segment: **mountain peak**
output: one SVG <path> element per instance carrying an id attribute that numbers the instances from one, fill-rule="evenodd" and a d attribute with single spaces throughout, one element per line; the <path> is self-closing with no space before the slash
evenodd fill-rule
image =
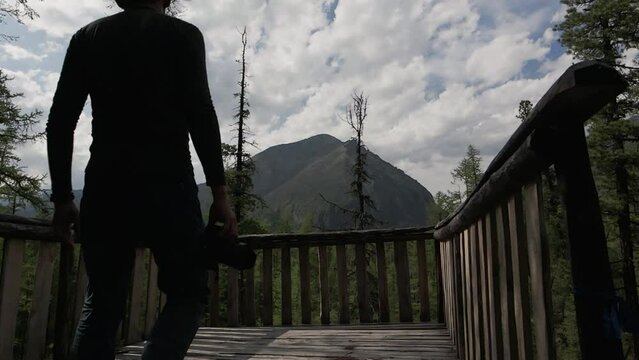
<path id="1" fill-rule="evenodd" d="M 348 195 L 351 185 L 356 142 L 350 140 L 343 142 L 331 135 L 321 134 L 296 142 L 274 146 L 254 156 L 256 172 L 253 178 L 254 192 L 263 198 L 269 208 L 259 211 L 258 217 L 274 219 L 285 214 L 292 217 L 293 223 L 299 223 L 308 216 L 312 217 L 316 226 L 325 229 L 348 228 L 352 221 L 349 216 L 330 206 L 321 196 L 346 208 L 355 207 L 353 196 Z M 373 215 L 383 222 L 382 227 L 423 226 L 427 222 L 433 206 L 433 196 L 416 181 L 378 156 L 369 151 L 367 169 L 372 181 L 366 186 L 366 190 L 378 206 Z"/>

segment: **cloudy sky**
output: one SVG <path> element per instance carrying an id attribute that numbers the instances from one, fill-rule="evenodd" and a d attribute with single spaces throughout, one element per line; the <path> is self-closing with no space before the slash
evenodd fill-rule
<path id="1" fill-rule="evenodd" d="M 340 119 L 354 89 L 362 91 L 369 97 L 369 116 L 366 123 L 365 139 L 370 149 L 417 180 L 433 193 L 450 188 L 450 171 L 463 156 L 468 144 L 474 144 L 482 153 L 485 167 L 519 124 L 515 116 L 520 99 L 536 101 L 573 61 L 559 44 L 552 26 L 562 20 L 564 11 L 557 0 L 409 0 L 395 1 L 353 0 L 184 0 L 181 18 L 198 26 L 205 35 L 209 82 L 220 121 L 222 138 L 227 142 L 232 142 L 232 118 L 240 42 L 239 28 L 247 26 L 250 47 L 248 51 L 251 115 L 249 122 L 258 146 L 255 152 L 273 145 L 297 141 L 316 134 L 326 133 L 346 141 L 351 135 L 348 126 Z M 32 5 L 41 16 L 22 25 L 10 22 L 1 26 L 0 32 L 20 36 L 17 42 L 0 42 L 0 65 L 13 79 L 9 87 L 26 95 L 20 101 L 23 109 L 43 109 L 41 127 L 45 123 L 69 38 L 77 29 L 93 20 L 120 11 L 107 0 L 71 0 L 33 1 Z M 73 177 L 74 188 L 82 188 L 84 168 L 89 157 L 90 131 L 90 106 L 87 102 L 76 132 Z M 20 149 L 24 165 L 31 174 L 47 174 L 45 143 L 37 143 Z M 194 157 L 197 180 L 204 181 L 199 164 Z"/>

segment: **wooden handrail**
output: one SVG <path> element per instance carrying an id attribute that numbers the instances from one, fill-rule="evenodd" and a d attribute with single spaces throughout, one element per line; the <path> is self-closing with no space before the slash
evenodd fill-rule
<path id="1" fill-rule="evenodd" d="M 356 321 L 362 323 L 399 321 L 412 322 L 414 317 L 411 298 L 416 297 L 420 300 L 419 321 L 430 321 L 429 271 L 435 273 L 434 263 L 429 264 L 425 242 L 433 238 L 431 228 L 401 228 L 302 234 L 276 234 L 242 235 L 241 240 L 250 243 L 257 252 L 260 260 L 257 268 L 240 273 L 222 266 L 210 272 L 209 285 L 212 294 L 209 305 L 208 325 L 284 325 L 310 324 L 314 321 L 312 303 L 319 299 L 319 322 L 324 325 L 335 323 L 347 324 Z M 0 214 L 0 236 L 3 240 L 3 259 L 0 274 L 0 358 L 41 359 L 53 343 L 53 359 L 67 359 L 72 335 L 79 318 L 86 282 L 86 274 L 81 256 L 77 256 L 78 246 L 72 246 L 55 237 L 50 221 Z M 147 249 L 139 248 L 136 253 L 133 269 L 130 299 L 119 337 L 123 344 L 134 343 L 146 337 L 166 298 L 157 287 L 157 267 Z M 30 242 L 39 249 L 34 292 L 39 299 L 33 299 L 26 339 L 20 341 L 29 346 L 21 351 L 22 355 L 13 352 L 15 333 L 18 304 L 22 291 L 19 286 L 24 262 L 25 244 Z M 55 296 L 55 331 L 46 338 L 49 307 L 51 296 Z M 387 278 L 393 271 L 397 285 L 396 292 L 389 291 Z M 223 300 L 220 283 L 223 279 L 227 282 L 228 290 Z M 281 288 L 280 302 L 274 303 L 273 289 Z M 419 279 L 417 288 L 411 289 L 411 275 Z M 393 255 L 394 268 L 387 266 L 389 250 Z M 329 280 L 333 275 L 339 285 L 333 291 Z M 228 305 L 226 314 L 219 314 L 224 300 Z M 58 263 L 58 277 L 53 276 L 53 263 Z M 263 281 L 260 289 L 255 286 L 255 279 Z M 299 276 L 292 277 L 292 270 L 298 268 Z M 372 273 L 377 279 L 375 284 L 369 282 Z M 348 293 L 357 292 L 354 303 Z M 330 303 L 333 297 L 338 299 L 336 307 Z M 299 318 L 293 308 L 298 302 Z M 371 286 L 376 286 L 377 292 L 372 296 Z M 296 282 L 300 293 L 294 293 Z M 274 284 L 275 275 L 281 280 Z M 275 314 L 280 321 L 274 324 Z M 219 274 L 227 274 L 222 280 Z M 430 275 L 436 282 L 437 276 Z"/>
<path id="2" fill-rule="evenodd" d="M 623 359 L 620 340 L 610 333 L 610 310 L 613 306 L 614 290 L 597 194 L 589 162 L 583 123 L 626 89 L 626 82 L 614 69 L 600 62 L 588 61 L 571 66 L 550 88 L 491 163 L 477 186 L 463 204 L 435 227 L 434 238 L 440 243 L 444 314 L 461 359 L 555 359 L 548 243 L 544 232 L 541 175 L 550 165 L 554 165 L 566 211 L 572 278 L 582 359 Z"/>
<path id="3" fill-rule="evenodd" d="M 562 138 L 561 128 L 573 123 L 582 124 L 606 104 L 611 101 L 626 88 L 627 84 L 615 70 L 602 62 L 586 61 L 570 66 L 551 87 L 534 107 L 529 115 L 509 139 L 487 168 L 479 183 L 461 206 L 435 226 L 435 239 L 447 239 L 467 226 L 497 201 L 532 179 L 555 160 L 555 156 L 565 144 Z"/>

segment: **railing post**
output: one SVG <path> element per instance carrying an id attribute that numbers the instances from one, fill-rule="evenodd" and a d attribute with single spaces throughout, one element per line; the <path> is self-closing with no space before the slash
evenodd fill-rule
<path id="1" fill-rule="evenodd" d="M 604 229 L 602 222 L 598 196 L 592 174 L 583 126 L 580 122 L 574 122 L 561 129 L 561 138 L 556 140 L 564 146 L 557 154 L 556 165 L 558 180 L 565 206 L 570 247 L 572 277 L 574 289 L 577 323 L 580 339 L 582 359 L 623 359 L 621 340 L 612 331 L 612 324 L 614 291 Z"/>
<path id="2" fill-rule="evenodd" d="M 70 321 L 72 312 L 71 311 L 72 306 L 71 295 L 71 281 L 73 272 L 74 258 L 74 250 L 73 246 L 65 242 L 61 242 L 60 249 L 59 271 L 57 301 L 55 323 L 54 348 L 53 356 L 55 360 L 64 360 L 68 358 L 71 343 L 73 334 L 73 330 Z"/>
<path id="3" fill-rule="evenodd" d="M 442 278 L 442 272 L 441 268 L 442 262 L 441 263 L 440 245 L 440 241 L 436 240 L 434 242 L 435 258 L 437 274 L 436 273 L 437 283 L 437 317 L 439 323 L 444 323 L 444 300 Z"/>

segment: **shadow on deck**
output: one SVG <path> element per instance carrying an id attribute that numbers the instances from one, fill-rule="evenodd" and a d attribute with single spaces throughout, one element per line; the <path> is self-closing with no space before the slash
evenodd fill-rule
<path id="1" fill-rule="evenodd" d="M 260 327 L 236 328 L 208 327 L 200 328 L 185 359 L 228 359 L 237 360 L 260 359 L 309 360 L 313 359 L 354 360 L 419 359 L 457 359 L 456 350 L 449 333 L 444 324 L 422 324 L 366 325 L 299 327 Z M 118 360 L 140 359 L 143 343 L 123 347 L 116 358 Z"/>

